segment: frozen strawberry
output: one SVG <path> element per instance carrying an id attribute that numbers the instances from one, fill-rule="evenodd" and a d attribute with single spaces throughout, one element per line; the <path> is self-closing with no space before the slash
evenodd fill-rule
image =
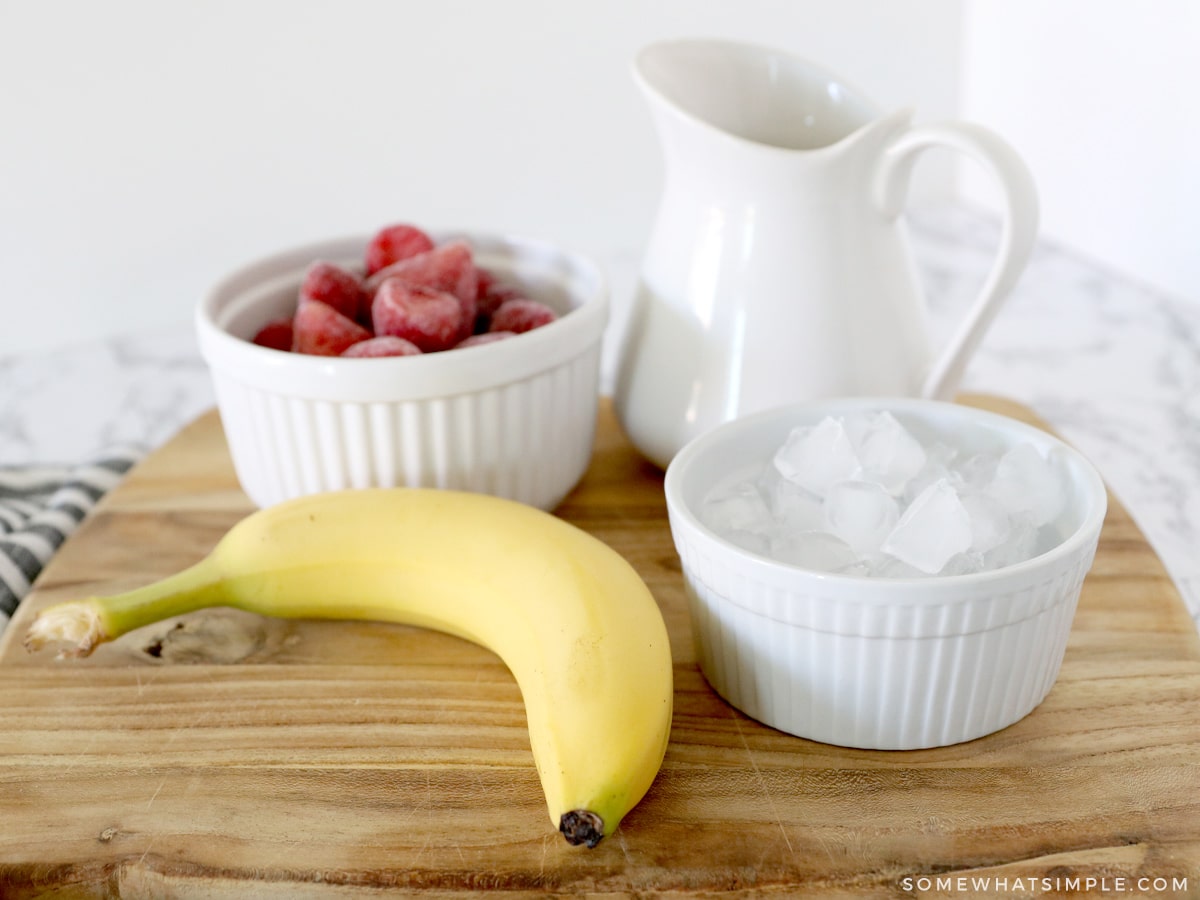
<path id="1" fill-rule="evenodd" d="M 516 336 L 515 332 L 505 331 L 499 331 L 473 335 L 461 341 L 456 345 L 455 349 L 484 345 Z"/>
<path id="2" fill-rule="evenodd" d="M 374 237 L 368 245 L 365 256 L 366 272 L 370 275 L 394 263 L 426 252 L 434 248 L 434 242 L 426 233 L 411 225 L 405 224 L 398 224 L 383 228 Z"/>
<path id="3" fill-rule="evenodd" d="M 460 341 L 463 324 L 463 314 L 461 302 L 455 295 L 429 287 L 410 283 L 400 278 L 389 278 L 383 282 L 375 296 L 371 310 L 376 335 L 393 335 L 410 341 L 424 352 L 433 352 L 451 348 Z"/>
<path id="4" fill-rule="evenodd" d="M 499 306 L 504 302 L 511 299 L 520 299 L 524 296 L 517 288 L 501 283 L 491 271 L 481 267 L 477 267 L 477 314 L 481 316 L 490 317 Z"/>
<path id="5" fill-rule="evenodd" d="M 355 274 L 331 263 L 317 261 L 308 268 L 300 289 L 301 302 L 314 300 L 327 304 L 344 316 L 361 322 L 369 309 L 370 299 L 360 278 Z"/>
<path id="6" fill-rule="evenodd" d="M 478 289 L 478 275 L 474 265 L 470 246 L 465 241 L 455 241 L 444 244 L 424 253 L 392 264 L 370 276 L 367 280 L 367 290 L 374 293 L 386 279 L 394 277 L 403 278 L 407 282 L 451 293 L 465 302 L 475 300 Z"/>
<path id="7" fill-rule="evenodd" d="M 340 355 L 347 358 L 364 358 L 421 355 L 422 351 L 413 343 L 402 338 L 390 335 L 385 335 L 364 340 L 352 345 Z"/>
<path id="8" fill-rule="evenodd" d="M 493 272 L 485 267 L 477 266 L 477 299 L 482 299 L 496 282 L 496 278 Z"/>
<path id="9" fill-rule="evenodd" d="M 251 340 L 255 344 L 277 350 L 291 351 L 293 340 L 293 325 L 291 317 L 270 321 L 259 330 Z"/>
<path id="10" fill-rule="evenodd" d="M 513 299 L 506 301 L 499 306 L 491 317 L 490 332 L 509 331 L 517 333 L 523 333 L 550 323 L 557 318 L 557 314 L 547 306 L 539 302 L 526 299 Z"/>
<path id="11" fill-rule="evenodd" d="M 371 337 L 370 332 L 350 319 L 342 315 L 329 305 L 319 301 L 308 301 L 301 304 L 293 320 L 293 351 L 312 355 L 337 356 L 352 345 Z"/>
<path id="12" fill-rule="evenodd" d="M 478 305 L 475 297 L 468 298 L 456 297 L 460 303 L 461 315 L 459 340 L 469 337 L 477 330 L 476 326 L 478 319 Z"/>

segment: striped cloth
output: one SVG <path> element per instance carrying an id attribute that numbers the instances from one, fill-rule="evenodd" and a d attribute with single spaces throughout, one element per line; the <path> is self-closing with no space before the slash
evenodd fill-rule
<path id="1" fill-rule="evenodd" d="M 133 446 L 110 450 L 91 462 L 76 466 L 0 468 L 0 632 L 4 629 L 17 606 L 47 562 L 106 492 L 113 487 L 143 454 Z"/>

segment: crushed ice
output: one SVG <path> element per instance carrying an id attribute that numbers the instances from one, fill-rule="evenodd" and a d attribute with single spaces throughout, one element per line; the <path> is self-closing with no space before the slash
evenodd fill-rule
<path id="1" fill-rule="evenodd" d="M 1067 503 L 1064 481 L 1055 464 L 1029 443 L 1017 444 L 1001 454 L 968 454 L 937 440 L 924 444 L 887 411 L 825 418 L 815 425 L 795 427 L 765 466 L 737 475 L 717 486 L 704 500 L 699 517 L 710 529 L 744 549 L 804 568 L 827 572 L 885 577 L 919 577 L 980 572 L 1015 564 L 1045 551 L 1057 540 L 1053 524 Z"/>

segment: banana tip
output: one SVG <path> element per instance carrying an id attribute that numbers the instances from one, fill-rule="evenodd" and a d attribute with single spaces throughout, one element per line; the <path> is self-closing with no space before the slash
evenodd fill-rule
<path id="1" fill-rule="evenodd" d="M 58 654 L 59 658 L 87 656 L 100 643 L 105 639 L 105 633 L 98 614 L 92 606 L 84 602 L 72 602 L 50 607 L 38 613 L 27 630 L 23 642 L 27 651 L 32 652 L 40 649 L 50 643 L 61 642 L 69 645 Z"/>
<path id="2" fill-rule="evenodd" d="M 587 810 L 572 810 L 563 814 L 560 819 L 559 829 L 569 844 L 575 845 L 584 845 L 590 848 L 595 847 L 604 835 L 602 818 L 595 813 Z"/>

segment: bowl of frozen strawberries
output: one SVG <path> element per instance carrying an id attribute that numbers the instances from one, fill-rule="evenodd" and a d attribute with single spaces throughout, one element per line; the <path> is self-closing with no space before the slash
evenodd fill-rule
<path id="1" fill-rule="evenodd" d="M 198 340 L 213 379 L 220 414 L 239 482 L 259 507 L 310 493 L 348 488 L 403 485 L 447 488 L 494 494 L 548 509 L 555 507 L 579 480 L 591 459 L 598 396 L 601 342 L 608 315 L 608 289 L 597 266 L 582 256 L 538 240 L 491 234 L 434 232 L 399 222 L 362 237 L 335 240 L 290 250 L 247 264 L 217 282 L 195 311 Z"/>

